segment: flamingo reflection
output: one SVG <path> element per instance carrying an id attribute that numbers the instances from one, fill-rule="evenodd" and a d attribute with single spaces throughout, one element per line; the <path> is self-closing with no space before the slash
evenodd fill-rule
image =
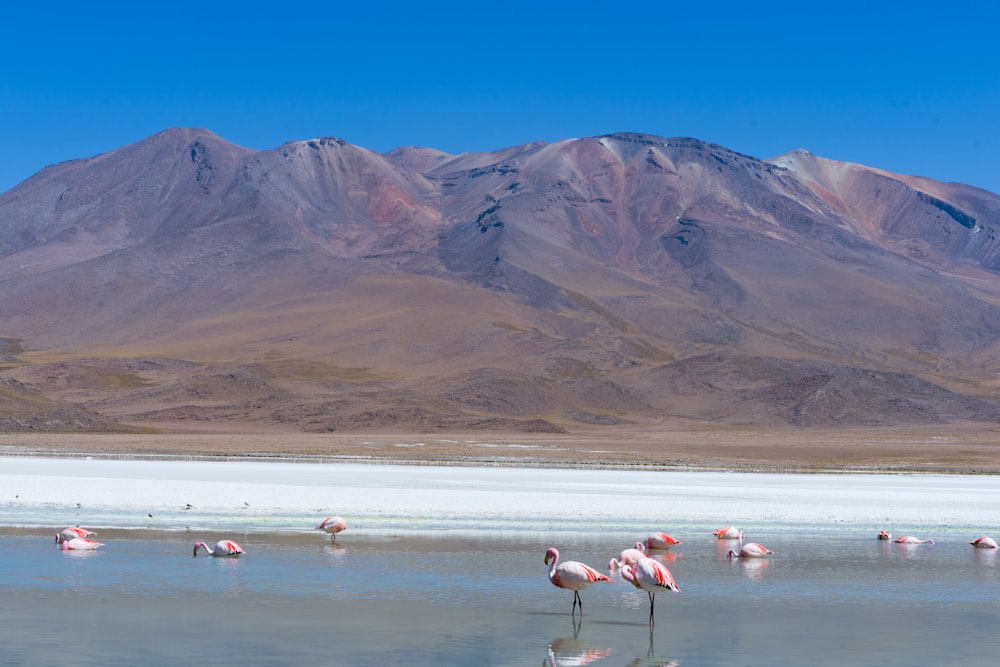
<path id="1" fill-rule="evenodd" d="M 628 663 L 625 667 L 677 667 L 681 664 L 677 660 L 656 658 L 654 654 L 654 628 L 650 625 L 649 632 L 649 646 L 646 658 L 637 658 Z"/>
<path id="2" fill-rule="evenodd" d="M 546 667 L 575 667 L 585 665 L 609 657 L 614 650 L 610 648 L 598 648 L 589 645 L 578 637 L 582 623 L 582 618 L 578 620 L 573 616 L 573 636 L 553 639 L 548 645 L 547 658 L 542 664 Z"/>

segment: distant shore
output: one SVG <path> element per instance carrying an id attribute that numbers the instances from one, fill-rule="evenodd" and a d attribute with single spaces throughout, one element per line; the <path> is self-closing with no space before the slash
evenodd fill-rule
<path id="1" fill-rule="evenodd" d="M 772 429 L 707 426 L 676 428 L 621 428 L 564 434 L 510 433 L 330 433 L 316 434 L 273 432 L 169 432 L 146 434 L 0 433 L 0 455 L 73 457 L 78 456 L 113 459 L 297 461 L 568 468 L 786 472 L 876 472 L 883 473 L 1000 474 L 1000 425 L 963 424 L 889 428 L 799 429 Z"/>

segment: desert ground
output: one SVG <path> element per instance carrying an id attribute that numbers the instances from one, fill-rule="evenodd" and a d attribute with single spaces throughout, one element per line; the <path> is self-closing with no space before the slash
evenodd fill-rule
<path id="1" fill-rule="evenodd" d="M 177 430 L 148 434 L 0 433 L 0 454 L 62 456 L 86 455 L 110 458 L 167 458 L 190 459 L 238 458 L 264 460 L 299 458 L 318 461 L 341 460 L 357 462 L 545 467 L 676 469 L 681 470 L 726 470 L 776 472 L 914 472 L 968 474 L 1000 474 L 1000 427 L 978 423 L 878 429 L 868 428 L 817 429 L 766 429 L 700 425 L 585 430 L 566 434 L 535 434 L 484 432 L 461 433 L 433 433 L 381 432 L 315 434 L 238 430 L 188 432 Z"/>

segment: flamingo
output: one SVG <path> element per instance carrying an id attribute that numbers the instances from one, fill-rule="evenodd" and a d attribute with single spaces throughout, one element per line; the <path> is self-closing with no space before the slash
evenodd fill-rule
<path id="1" fill-rule="evenodd" d="M 347 529 L 347 525 L 344 519 L 338 516 L 332 516 L 323 520 L 315 529 L 323 530 L 330 534 L 332 543 L 336 538 L 336 534 Z"/>
<path id="2" fill-rule="evenodd" d="M 877 540 L 884 541 L 891 540 L 892 538 L 891 532 L 887 530 L 882 530 L 878 532 Z"/>
<path id="3" fill-rule="evenodd" d="M 205 542 L 195 542 L 192 556 L 197 556 L 200 549 L 204 549 L 207 554 L 214 557 L 237 557 L 245 553 L 241 546 L 232 540 L 219 540 L 213 548 L 209 548 Z"/>
<path id="4" fill-rule="evenodd" d="M 713 531 L 713 535 L 718 539 L 735 539 L 744 540 L 744 532 L 733 526 L 730 526 L 722 528 Z"/>
<path id="5" fill-rule="evenodd" d="M 597 582 L 603 581 L 608 582 L 613 581 L 607 576 L 602 574 L 593 568 L 577 561 L 566 561 L 559 564 L 559 551 L 555 548 L 548 548 L 544 560 L 545 564 L 549 566 L 548 576 L 550 581 L 555 587 L 574 590 L 573 606 L 570 614 L 575 614 L 576 606 L 579 605 L 582 617 L 582 600 L 578 592 Z"/>
<path id="6" fill-rule="evenodd" d="M 730 559 L 737 557 L 746 558 L 761 558 L 773 553 L 773 552 L 762 545 L 758 543 L 748 543 L 743 545 L 738 553 L 734 550 L 730 550 L 727 557 Z"/>
<path id="7" fill-rule="evenodd" d="M 976 548 L 985 549 L 994 549 L 998 548 L 997 542 L 992 538 L 984 535 L 969 543 Z"/>
<path id="8" fill-rule="evenodd" d="M 62 551 L 73 550 L 95 550 L 104 545 L 104 544 L 93 540 L 81 537 L 76 537 L 60 542 Z"/>
<path id="9" fill-rule="evenodd" d="M 647 537 L 644 543 L 646 549 L 659 549 L 664 550 L 678 544 L 682 544 L 682 542 L 667 534 L 662 532 L 658 532 Z"/>
<path id="10" fill-rule="evenodd" d="M 622 567 L 622 577 L 636 587 L 647 592 L 650 602 L 650 614 L 649 621 L 650 625 L 654 625 L 654 608 L 656 591 L 669 590 L 676 592 L 681 592 L 668 568 L 658 561 L 645 555 L 633 565 L 626 565 Z"/>
<path id="11" fill-rule="evenodd" d="M 617 559 L 613 558 L 609 561 L 609 573 L 613 573 L 616 569 L 620 569 L 623 565 L 632 564 L 640 558 L 645 556 L 645 547 L 642 542 L 636 542 L 635 547 L 623 550 Z"/>
<path id="12" fill-rule="evenodd" d="M 97 533 L 78 527 L 67 527 L 55 536 L 55 542 L 60 543 L 77 538 L 88 538 L 97 535 Z"/>
<path id="13" fill-rule="evenodd" d="M 933 539 L 929 539 L 923 540 L 916 537 L 910 536 L 901 536 L 894 540 L 895 543 L 904 544 L 918 544 L 927 543 L 934 544 Z"/>

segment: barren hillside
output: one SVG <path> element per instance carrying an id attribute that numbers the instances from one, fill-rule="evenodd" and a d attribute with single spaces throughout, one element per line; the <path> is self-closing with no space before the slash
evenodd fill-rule
<path id="1" fill-rule="evenodd" d="M 985 191 L 823 159 L 800 150 L 765 161 L 693 139 L 621 134 L 512 147 L 492 153 L 450 155 L 430 149 L 403 148 L 381 155 L 330 137 L 291 143 L 263 152 L 237 147 L 202 129 L 172 129 L 105 155 L 53 165 L 0 196 L 0 373 L 0 428 L 11 430 L 103 430 L 138 426 L 180 431 L 254 428 L 286 432 L 449 431 L 553 432 L 704 423 L 767 427 L 891 426 L 967 422 L 998 423 L 1000 404 L 996 360 L 1000 354 L 1000 197 Z"/>

